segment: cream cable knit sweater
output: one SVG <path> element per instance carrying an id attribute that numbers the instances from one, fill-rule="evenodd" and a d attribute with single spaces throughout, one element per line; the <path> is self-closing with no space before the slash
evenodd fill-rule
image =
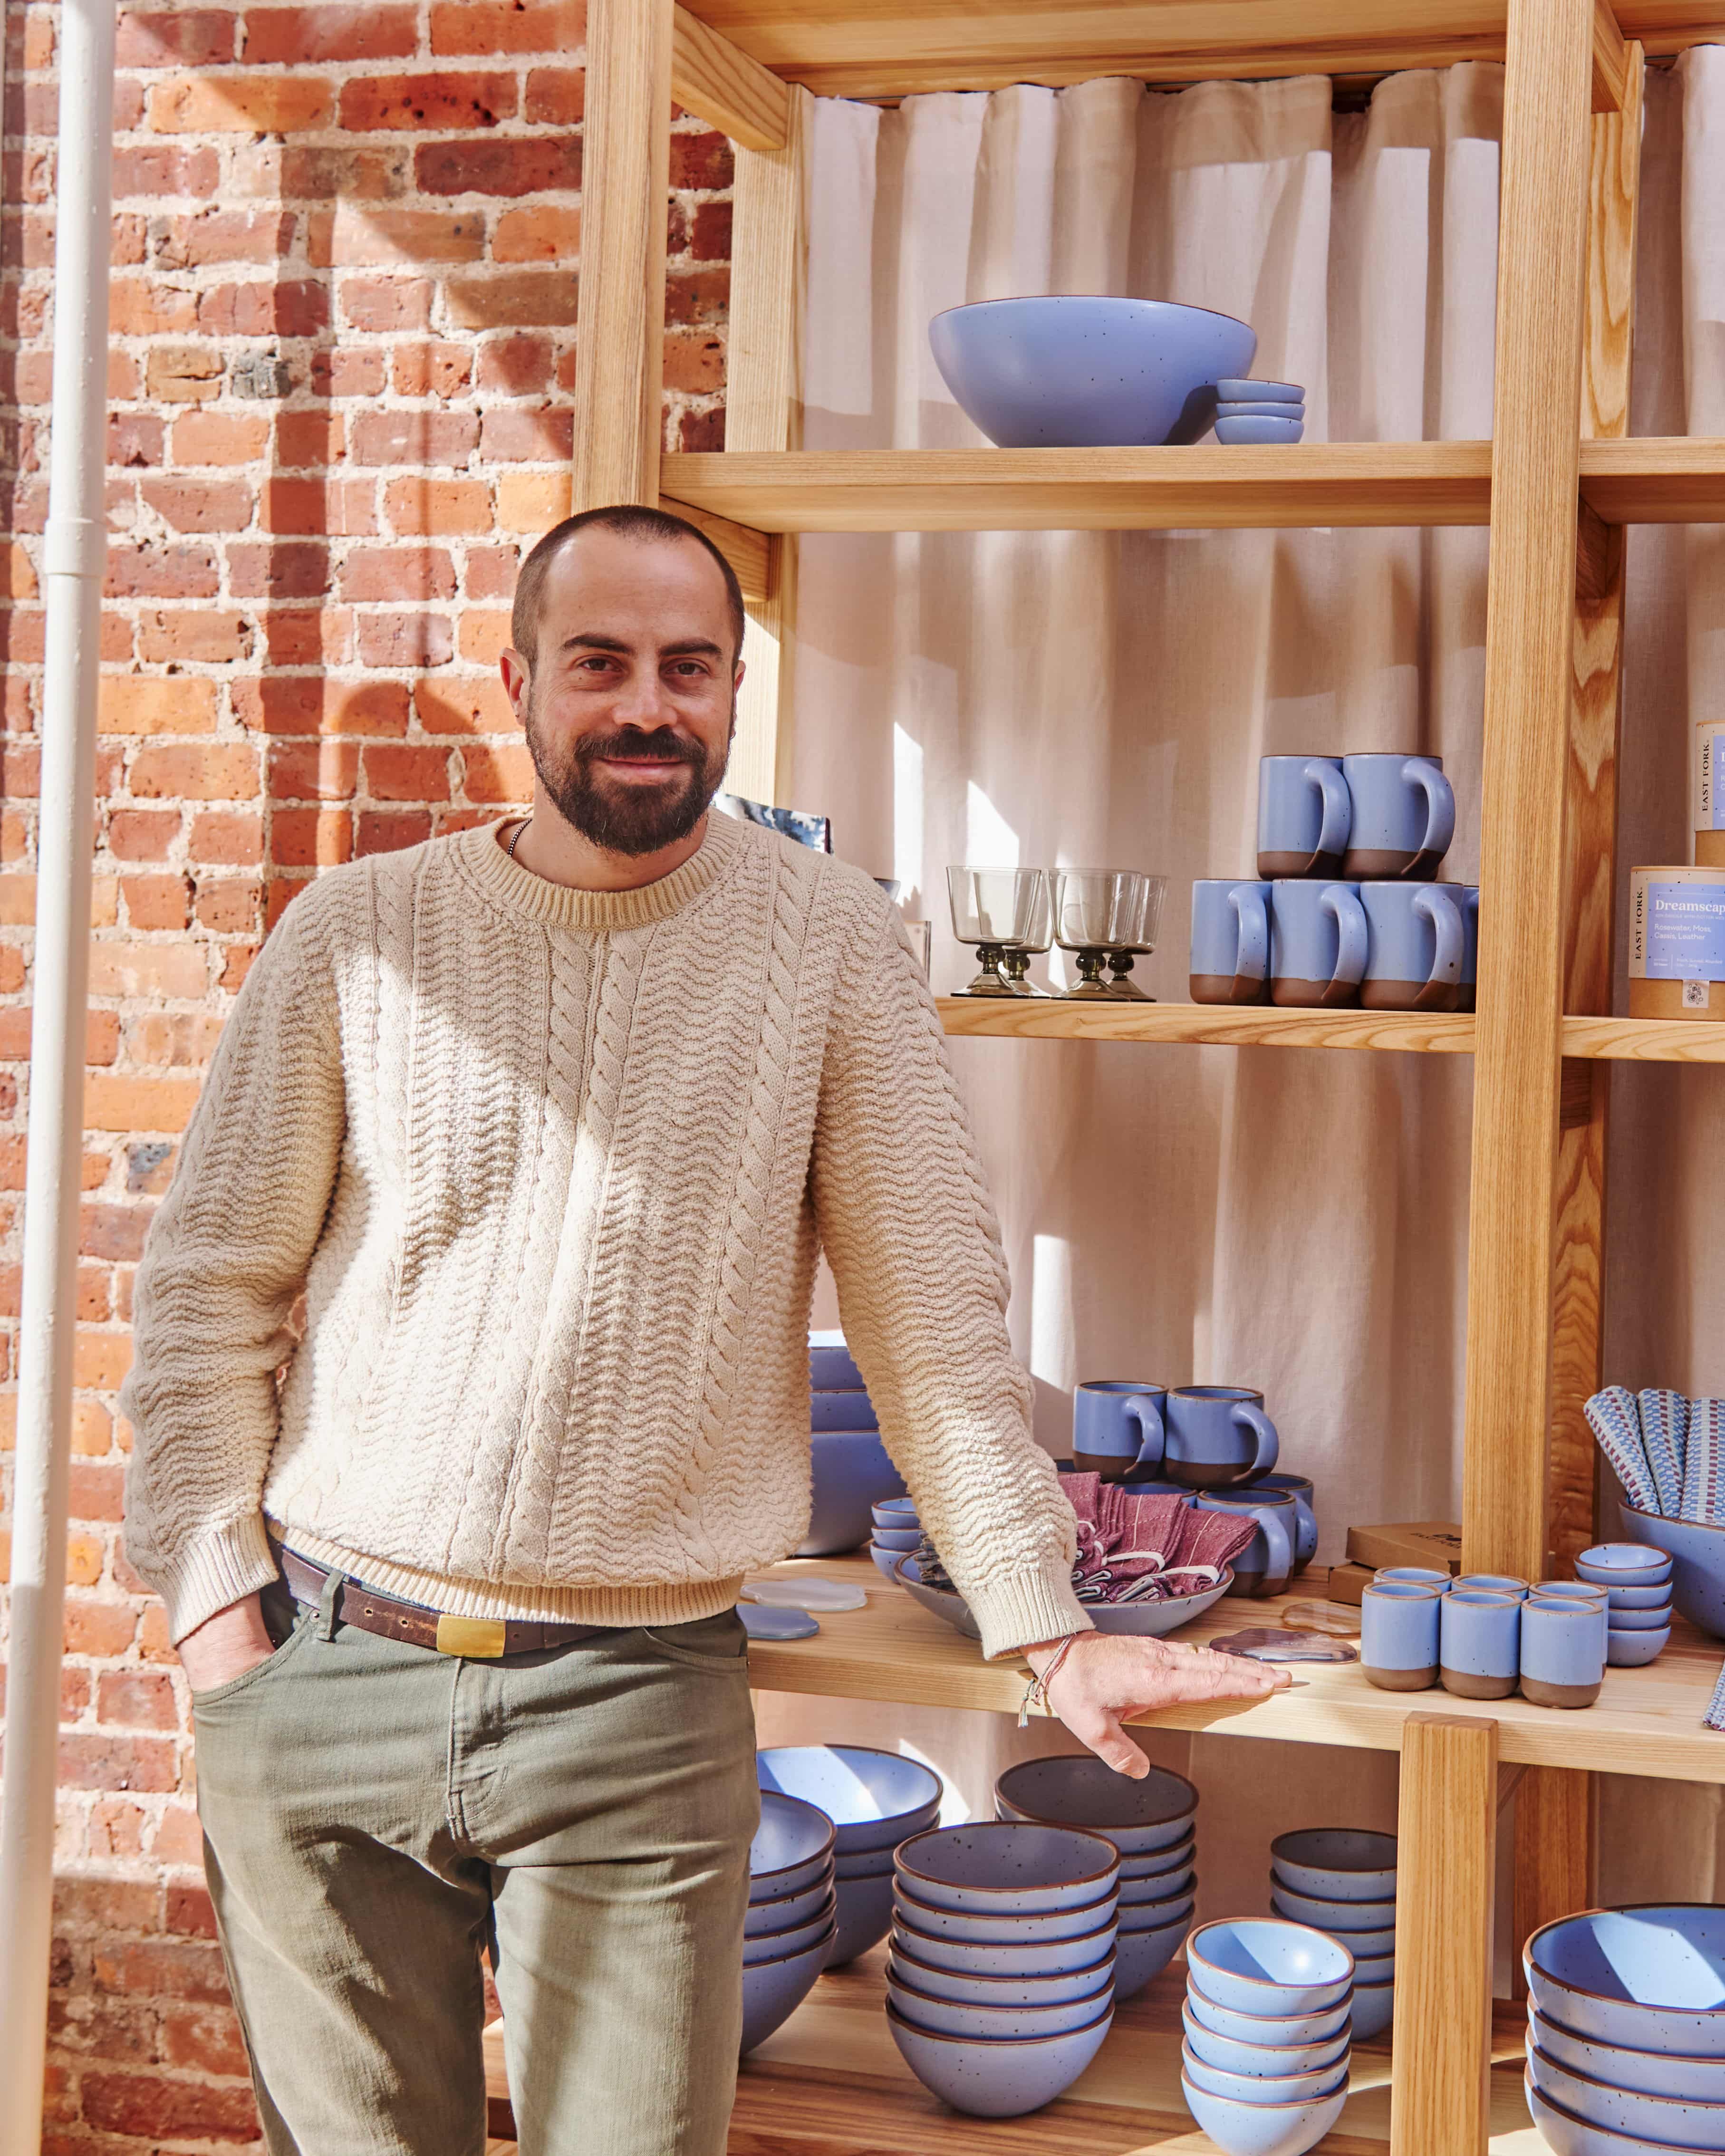
<path id="1" fill-rule="evenodd" d="M 728 1608 L 747 1569 L 781 1559 L 803 1537 L 810 1509 L 806 1333 L 817 1248 L 824 1246 L 883 1435 L 993 1653 L 1087 1625 L 1069 1585 L 1075 1525 L 1050 1462 L 1028 1435 L 1029 1380 L 1011 1358 L 1003 1317 L 1009 1285 L 993 1215 L 930 999 L 891 909 L 870 879 L 829 859 L 716 814 L 696 855 L 660 882 L 614 895 L 556 886 L 506 859 L 492 826 L 335 870 L 295 901 L 255 962 L 228 1024 L 136 1281 L 136 1359 L 123 1398 L 136 1434 L 126 1496 L 127 1553 L 167 1602 L 174 1638 L 275 1575 L 269 1533 L 385 1591 L 459 1614 L 621 1625 L 672 1624 Z M 287 1324 L 303 1289 L 307 1325 L 296 1348 Z"/>

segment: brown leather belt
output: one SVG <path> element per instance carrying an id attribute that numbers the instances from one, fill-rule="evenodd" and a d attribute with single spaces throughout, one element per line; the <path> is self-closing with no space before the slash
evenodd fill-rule
<path id="1" fill-rule="evenodd" d="M 382 1594 L 345 1576 L 334 1599 L 336 1620 L 377 1635 L 460 1658 L 492 1659 L 568 1645 L 615 1628 L 455 1616 Z M 283 1575 L 295 1600 L 310 1607 L 319 1606 L 331 1571 L 280 1545 L 279 1553 Z"/>

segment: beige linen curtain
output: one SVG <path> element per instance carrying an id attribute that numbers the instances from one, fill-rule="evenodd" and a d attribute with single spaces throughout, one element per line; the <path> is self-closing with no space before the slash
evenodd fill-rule
<path id="1" fill-rule="evenodd" d="M 834 815 L 838 851 L 906 885 L 906 906 L 933 921 L 936 988 L 968 976 L 945 910 L 948 863 L 1139 865 L 1169 878 L 1161 950 L 1137 977 L 1164 999 L 1183 998 L 1192 880 L 1252 874 L 1257 758 L 1271 752 L 1409 749 L 1442 756 L 1459 803 L 1447 877 L 1476 875 L 1486 543 L 1476 531 L 822 536 L 801 542 L 792 801 Z M 1477 439 L 1491 430 L 1501 69 L 1475 64 L 1389 79 L 1362 114 L 1335 114 L 1322 79 L 1153 92 L 1127 80 L 909 99 L 896 111 L 821 100 L 811 133 L 805 447 L 951 447 L 982 440 L 949 397 L 928 353 L 927 323 L 943 306 L 1013 294 L 1111 292 L 1178 299 L 1249 318 L 1260 337 L 1255 372 L 1307 384 L 1308 439 Z M 984 1041 L 953 1044 L 999 1206 L 1014 1277 L 1013 1337 L 1036 1382 L 1038 1437 L 1066 1450 L 1073 1382 L 1098 1375 L 1260 1385 L 1281 1431 L 1283 1464 L 1316 1479 L 1325 1561 L 1340 1558 L 1349 1522 L 1458 1517 L 1471 1064 L 1441 1057 Z M 1610 1368 L 1626 1380 L 1725 1393 L 1725 1237 L 1702 1166 L 1725 1135 L 1716 1074 L 1637 1069 L 1615 1081 Z M 1714 213 L 1725 178 L 1725 54 L 1705 49 L 1650 83 L 1636 430 L 1725 432 L 1725 252 Z M 1689 723 L 1725 700 L 1719 535 L 1643 531 L 1633 543 L 1624 860 L 1686 860 Z M 1199 1916 L 1260 1904 L 1269 1835 L 1292 1825 L 1394 1820 L 1393 1758 L 1168 1736 L 1158 1754 L 1198 1775 L 1209 1823 Z M 995 1719 L 762 1701 L 763 1731 L 906 1741 L 952 1773 L 972 1808 L 1020 1739 Z M 1667 1793 L 1660 1835 L 1606 1836 L 1609 1891 L 1713 1892 L 1716 1806 L 1710 1794 Z M 1632 1784 L 1607 1799 L 1644 1813 L 1651 1784 Z"/>

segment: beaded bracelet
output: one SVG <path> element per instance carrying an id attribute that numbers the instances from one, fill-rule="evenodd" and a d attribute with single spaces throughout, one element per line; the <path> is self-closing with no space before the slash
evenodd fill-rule
<path id="1" fill-rule="evenodd" d="M 1034 1705 L 1045 1712 L 1052 1713 L 1048 1696 L 1049 1686 L 1069 1650 L 1081 1634 L 1075 1633 L 1063 1637 L 1045 1669 L 1039 1675 L 1033 1674 L 1022 1699 L 1018 1717 L 1018 1727 L 1026 1727 Z"/>

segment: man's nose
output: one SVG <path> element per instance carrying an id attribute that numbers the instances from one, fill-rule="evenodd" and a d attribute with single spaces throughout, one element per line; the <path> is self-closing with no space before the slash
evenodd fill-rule
<path id="1" fill-rule="evenodd" d="M 644 731 L 650 731 L 675 719 L 670 703 L 656 670 L 644 669 L 632 675 L 613 704 L 614 715 L 619 721 L 632 724 Z"/>

